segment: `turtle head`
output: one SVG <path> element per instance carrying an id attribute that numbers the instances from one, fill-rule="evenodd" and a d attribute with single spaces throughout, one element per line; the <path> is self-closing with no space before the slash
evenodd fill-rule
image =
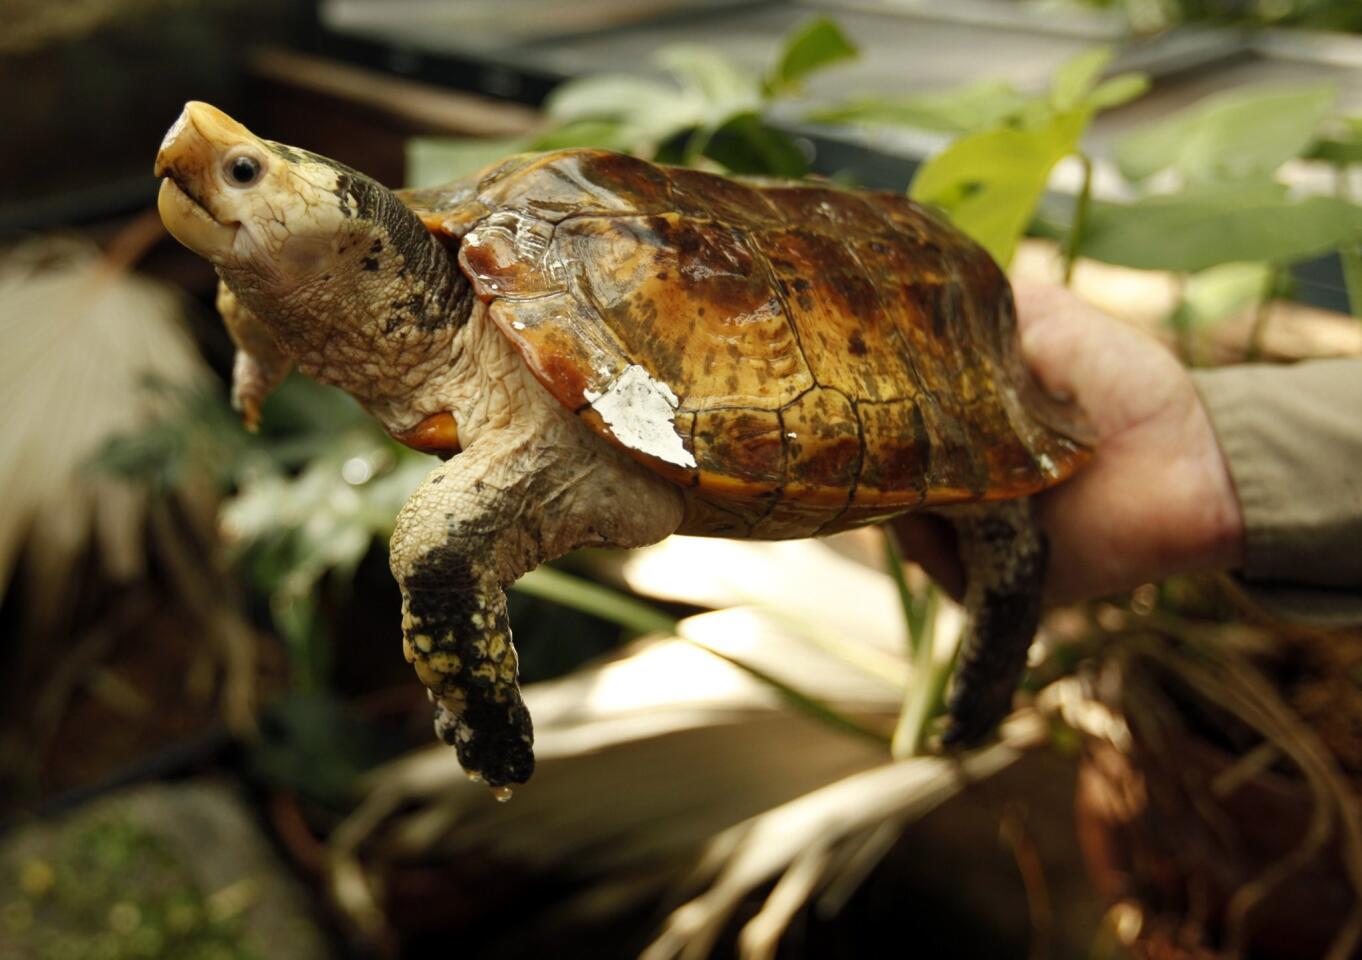
<path id="1" fill-rule="evenodd" d="M 307 375 L 342 387 L 374 411 L 395 410 L 387 419 L 408 427 L 420 417 L 408 410 L 412 384 L 421 382 L 412 365 L 448 358 L 448 341 L 472 307 L 468 286 L 443 246 L 394 193 L 364 175 L 327 158 L 258 137 L 223 112 L 205 103 L 189 102 L 163 139 L 154 169 L 163 179 L 157 204 L 165 225 L 178 240 L 213 263 L 226 285 L 248 311 L 258 317 L 282 352 Z"/>
<path id="2" fill-rule="evenodd" d="M 163 179 L 157 204 L 164 224 L 178 240 L 223 270 L 254 272 L 258 284 L 294 286 L 337 265 L 365 234 L 364 186 L 382 190 L 377 184 L 325 158 L 259 138 L 222 111 L 206 103 L 189 102 L 163 139 L 155 164 L 155 173 Z"/>

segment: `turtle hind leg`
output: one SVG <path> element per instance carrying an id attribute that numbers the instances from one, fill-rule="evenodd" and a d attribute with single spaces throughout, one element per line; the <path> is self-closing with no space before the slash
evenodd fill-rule
<path id="1" fill-rule="evenodd" d="M 1049 544 L 1037 523 L 1029 498 L 977 505 L 949 514 L 957 532 L 961 557 L 966 573 L 965 605 L 968 616 L 948 706 L 949 722 L 942 743 L 949 748 L 969 747 L 986 739 L 1011 709 L 1013 694 L 1024 671 L 1028 652 L 1040 620 L 1042 588 Z"/>

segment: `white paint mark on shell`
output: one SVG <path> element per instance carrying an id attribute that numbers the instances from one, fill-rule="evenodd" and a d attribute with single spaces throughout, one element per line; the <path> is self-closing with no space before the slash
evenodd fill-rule
<path id="1" fill-rule="evenodd" d="M 694 456 L 686 450 L 673 422 L 679 399 L 666 384 L 652 378 L 644 368 L 635 364 L 628 367 L 602 392 L 587 390 L 585 396 L 619 441 L 626 446 L 668 463 L 684 467 L 697 466 Z"/>

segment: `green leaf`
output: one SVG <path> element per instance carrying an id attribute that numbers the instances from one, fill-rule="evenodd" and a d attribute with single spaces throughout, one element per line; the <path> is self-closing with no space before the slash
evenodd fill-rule
<path id="1" fill-rule="evenodd" d="M 1127 136 L 1116 145 L 1115 156 L 1124 176 L 1139 181 L 1171 167 L 1182 173 L 1189 182 L 1207 182 L 1232 178 L 1252 178 L 1269 174 L 1287 160 L 1300 155 L 1311 145 L 1334 100 L 1336 91 L 1331 84 L 1305 87 L 1257 86 L 1218 93 L 1149 127 Z"/>
<path id="2" fill-rule="evenodd" d="M 729 171 L 741 174 L 799 178 L 807 175 L 808 165 L 804 155 L 792 138 L 786 134 L 765 125 L 757 113 L 744 113 L 733 117 L 713 134 L 704 151 L 704 155 L 723 165 Z"/>
<path id="3" fill-rule="evenodd" d="M 783 681 L 774 675 L 747 662 L 699 641 L 682 637 L 689 643 L 737 667 L 771 688 L 793 708 L 839 731 L 864 739 L 881 746 L 889 746 L 888 739 L 877 731 L 838 711 L 825 702 Z"/>
<path id="4" fill-rule="evenodd" d="M 761 84 L 756 77 L 713 49 L 696 44 L 677 44 L 662 48 L 656 56 L 657 62 L 677 79 L 684 92 L 699 99 L 703 117 L 716 125 L 736 113 L 758 110 L 762 102 Z"/>
<path id="5" fill-rule="evenodd" d="M 1141 73 L 1124 73 L 1111 78 L 1101 83 L 1086 98 L 1087 105 L 1095 110 L 1099 111 L 1113 108 L 1134 100 L 1145 94 L 1150 87 L 1149 77 Z"/>
<path id="6" fill-rule="evenodd" d="M 570 80 L 556 87 L 545 101 L 544 108 L 547 115 L 560 123 L 586 119 L 609 119 L 633 121 L 655 112 L 698 114 L 698 103 L 678 104 L 683 98 L 674 85 L 628 74 L 601 74 Z"/>
<path id="7" fill-rule="evenodd" d="M 468 176 L 504 157 L 529 148 L 529 141 L 523 138 L 475 139 L 430 138 L 418 137 L 408 140 L 406 147 L 406 182 L 409 187 L 421 188 L 435 186 Z"/>
<path id="8" fill-rule="evenodd" d="M 1325 196 L 1292 201 L 1282 186 L 1274 183 L 1252 182 L 1203 187 L 1172 195 L 1152 196 L 1131 204 L 1092 203 L 1081 249 L 1083 256 L 1135 268 L 1192 272 L 1235 261 L 1262 261 L 1286 265 L 1362 239 L 1362 208 Z"/>
<path id="9" fill-rule="evenodd" d="M 1309 152 L 1305 155 L 1307 159 L 1317 160 L 1336 165 L 1344 166 L 1362 164 L 1362 140 L 1344 140 L 1332 138 L 1326 138 L 1315 143 Z"/>
<path id="10" fill-rule="evenodd" d="M 672 84 L 626 75 L 599 75 L 570 81 L 555 89 L 546 102 L 545 109 L 549 116 L 560 124 L 559 131 L 570 125 L 581 131 L 586 121 L 609 122 L 616 126 L 607 132 L 604 127 L 597 128 L 597 132 L 609 135 L 610 141 L 599 145 L 650 153 L 660 143 L 682 132 L 707 122 L 714 108 L 697 89 L 679 89 Z"/>
<path id="11" fill-rule="evenodd" d="M 1314 159 L 1337 165 L 1350 165 L 1362 163 L 1362 117 L 1340 117 L 1331 122 L 1331 127 L 1326 136 L 1319 140 L 1305 156 L 1309 159 Z"/>
<path id="12" fill-rule="evenodd" d="M 973 134 L 957 140 L 920 169 L 909 192 L 914 199 L 941 207 L 962 230 L 981 243 L 1002 266 L 1010 262 L 1018 241 L 1030 221 L 1055 163 L 1076 149 L 1090 114 L 1083 109 L 1050 116 L 1049 122 L 1035 129 L 1000 128 Z"/>
<path id="13" fill-rule="evenodd" d="M 1051 81 L 1050 102 L 1055 110 L 1061 112 L 1072 110 L 1084 103 L 1096 84 L 1102 72 L 1113 58 L 1114 52 L 1108 47 L 1099 47 L 1084 52 L 1063 63 L 1056 69 Z"/>
<path id="14" fill-rule="evenodd" d="M 903 97 L 862 97 L 834 107 L 814 111 L 807 116 L 812 122 L 833 124 L 848 123 L 898 126 L 953 133 L 970 133 L 999 125 L 1018 114 L 1026 100 L 1013 86 L 1003 81 L 986 80 L 948 90 Z"/>
<path id="15" fill-rule="evenodd" d="M 827 17 L 816 17 L 795 28 L 785 39 L 777 61 L 766 78 L 765 88 L 768 93 L 776 95 L 797 90 L 808 75 L 838 62 L 856 58 L 860 51 L 832 19 Z"/>
<path id="16" fill-rule="evenodd" d="M 544 151 L 580 147 L 593 147 L 626 151 L 634 147 L 638 141 L 631 141 L 632 129 L 617 121 L 604 119 L 582 119 L 555 127 L 533 139 L 527 146 L 527 150 Z"/>

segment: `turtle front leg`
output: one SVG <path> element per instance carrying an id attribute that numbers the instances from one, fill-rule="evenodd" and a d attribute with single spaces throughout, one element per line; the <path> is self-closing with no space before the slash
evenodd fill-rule
<path id="1" fill-rule="evenodd" d="M 403 651 L 436 702 L 436 734 L 456 749 L 459 761 L 468 773 L 495 788 L 527 781 L 534 770 L 532 722 L 518 687 L 518 663 L 508 619 L 504 588 L 525 572 L 580 545 L 635 546 L 653 542 L 673 532 L 681 519 L 680 497 L 672 487 L 606 450 L 585 450 L 573 443 L 557 443 L 541 434 L 513 444 L 502 437 L 477 443 L 434 470 L 400 512 L 392 541 L 391 568 L 403 591 Z"/>
<path id="2" fill-rule="evenodd" d="M 1041 611 L 1041 594 L 1049 544 L 1036 520 L 1030 499 L 997 502 L 962 508 L 946 514 L 955 526 L 966 575 L 965 605 L 968 617 L 949 703 L 949 723 L 942 742 L 949 747 L 969 747 L 987 738 L 1011 709 L 1013 694 L 1025 668 L 1027 655 L 1038 625 Z"/>
<path id="3" fill-rule="evenodd" d="M 236 349 L 232 378 L 231 401 L 248 430 L 255 431 L 258 427 L 262 407 L 265 400 L 284 379 L 292 367 L 292 363 L 278 347 L 265 324 L 239 300 L 226 283 L 219 281 L 216 305 Z"/>

